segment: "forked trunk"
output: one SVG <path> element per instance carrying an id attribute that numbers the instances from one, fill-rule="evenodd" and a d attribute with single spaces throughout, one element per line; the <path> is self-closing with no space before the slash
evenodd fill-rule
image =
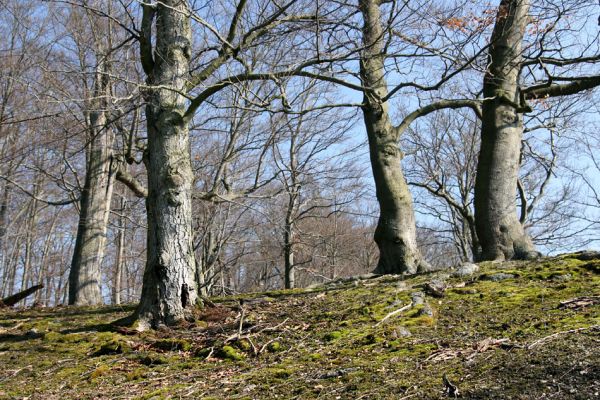
<path id="1" fill-rule="evenodd" d="M 148 217 L 147 260 L 140 303 L 134 315 L 138 320 L 138 329 L 176 324 L 188 317 L 197 300 L 192 224 L 192 191 L 193 175 L 190 150 L 188 124 L 183 117 L 186 109 L 186 100 L 183 95 L 189 74 L 191 35 L 189 7 L 186 0 L 164 0 L 153 6 L 144 7 L 146 23 L 150 13 L 155 13 L 156 43 L 152 65 L 146 62 L 145 69 L 149 72 L 148 83 L 155 88 L 148 88 L 146 112 L 148 131 L 148 147 L 145 160 L 148 174 L 148 195 L 146 204 Z M 149 29 L 151 25 L 146 24 L 144 28 Z"/>
<path id="2" fill-rule="evenodd" d="M 390 120 L 387 103 L 381 101 L 388 94 L 384 73 L 383 34 L 379 1 L 371 0 L 359 0 L 359 7 L 364 19 L 363 34 L 363 43 L 365 47 L 362 54 L 360 67 L 363 84 L 367 88 L 364 93 L 363 108 L 364 120 L 368 136 L 371 163 L 380 210 L 380 214 L 374 238 L 380 250 L 380 258 L 375 272 L 382 274 L 412 274 L 430 269 L 429 265 L 423 259 L 417 246 L 415 221 L 412 198 L 401 168 L 402 153 L 398 146 L 399 137 Z"/>
<path id="3" fill-rule="evenodd" d="M 483 110 L 481 141 L 481 147 L 478 163 L 475 190 L 475 215 L 477 232 L 481 247 L 480 260 L 489 260 L 520 259 L 533 257 L 538 254 L 517 216 L 516 203 L 516 191 L 520 160 L 521 142 L 523 134 L 523 121 L 524 103 L 521 99 L 518 84 L 522 58 L 522 42 L 527 22 L 529 0 L 502 0 L 500 5 L 489 52 L 489 66 L 484 79 L 484 97 Z"/>

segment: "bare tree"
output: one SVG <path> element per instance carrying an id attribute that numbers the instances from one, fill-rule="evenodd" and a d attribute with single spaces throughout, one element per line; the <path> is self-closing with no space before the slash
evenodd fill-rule
<path id="1" fill-rule="evenodd" d="M 275 114 L 271 120 L 271 129 L 275 132 L 272 149 L 277 176 L 282 186 L 284 195 L 281 224 L 284 271 L 284 288 L 295 288 L 295 269 L 302 264 L 295 256 L 297 244 L 302 240 L 298 227 L 304 219 L 322 217 L 321 210 L 337 209 L 333 213 L 341 212 L 342 208 L 356 200 L 353 196 L 359 194 L 361 190 L 351 190 L 350 185 L 360 186 L 359 174 L 352 164 L 356 148 L 348 148 L 346 134 L 351 129 L 354 119 L 351 112 L 345 112 L 335 109 L 318 109 L 321 104 L 327 103 L 327 88 L 314 80 L 304 82 L 296 87 L 287 89 L 286 108 L 282 113 Z M 339 190 L 326 190 L 327 186 L 332 189 L 338 184 Z M 347 196 L 339 195 L 346 192 Z M 311 259 L 303 262 L 310 263 Z"/>
<path id="2" fill-rule="evenodd" d="M 526 0 L 502 0 L 499 7 L 489 49 L 489 61 L 483 85 L 483 108 L 481 146 L 475 189 L 475 216 L 478 236 L 482 247 L 480 259 L 487 260 L 535 257 L 538 253 L 516 214 L 515 190 L 517 186 L 523 130 L 523 114 L 532 110 L 525 100 L 557 96 L 571 95 L 600 85 L 600 75 L 562 78 L 560 71 L 550 72 L 544 65 L 553 65 L 558 67 L 592 63 L 600 59 L 599 53 L 592 47 L 584 44 L 584 53 L 567 59 L 568 51 L 562 48 L 560 38 L 556 49 L 550 51 L 546 38 L 550 36 L 571 11 L 580 7 L 580 3 L 566 3 L 557 7 L 558 12 L 553 22 L 541 29 L 533 50 L 529 49 L 528 56 L 524 57 L 523 45 L 529 20 L 530 3 Z M 536 64 L 540 65 L 547 74 L 542 78 L 529 74 L 536 82 L 531 86 L 522 88 L 521 76 L 523 69 Z M 555 83 L 565 80 L 569 83 Z"/>
<path id="3" fill-rule="evenodd" d="M 115 137 L 114 131 L 108 123 L 112 93 L 110 74 L 113 42 L 112 22 L 108 20 L 98 19 L 87 9 L 82 9 L 81 24 L 77 24 L 74 28 L 81 29 L 88 24 L 93 27 L 91 32 L 96 64 L 93 76 L 92 91 L 85 103 L 85 122 L 87 133 L 85 179 L 81 194 L 79 220 L 73 257 L 69 277 L 69 305 L 94 305 L 102 303 L 101 285 L 101 267 L 105 251 L 107 227 L 115 178 L 116 162 L 113 152 L 113 145 Z M 81 10 L 74 8 L 71 13 L 76 13 Z M 110 13 L 110 3 L 106 13 Z M 81 43 L 82 48 L 89 44 Z"/>

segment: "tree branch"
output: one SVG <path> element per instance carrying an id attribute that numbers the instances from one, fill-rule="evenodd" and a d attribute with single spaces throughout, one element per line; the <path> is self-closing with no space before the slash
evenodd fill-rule
<path id="1" fill-rule="evenodd" d="M 481 100 L 463 99 L 456 99 L 454 100 L 441 100 L 420 108 L 407 115 L 399 125 L 394 128 L 397 136 L 398 137 L 409 127 L 411 123 L 418 118 L 439 110 L 450 108 L 451 109 L 463 108 L 467 107 L 473 109 L 479 118 L 481 118 Z"/>
<path id="2" fill-rule="evenodd" d="M 150 75 L 154 68 L 154 61 L 152 53 L 152 25 L 156 11 L 155 6 L 147 3 L 142 3 L 142 7 L 143 13 L 141 27 L 141 34 L 139 39 L 140 45 L 140 57 L 142 66 L 146 75 Z"/>
<path id="3" fill-rule="evenodd" d="M 148 192 L 146 188 L 132 175 L 121 166 L 119 166 L 116 173 L 116 179 L 122 183 L 126 186 L 139 198 L 145 198 L 148 196 Z"/>
<path id="4" fill-rule="evenodd" d="M 593 76 L 588 76 L 577 78 L 573 78 L 573 81 L 565 84 L 546 85 L 548 83 L 533 86 L 523 89 L 522 92 L 525 96 L 526 99 L 537 99 L 542 98 L 563 96 L 576 94 L 580 92 L 600 86 L 600 75 Z"/>

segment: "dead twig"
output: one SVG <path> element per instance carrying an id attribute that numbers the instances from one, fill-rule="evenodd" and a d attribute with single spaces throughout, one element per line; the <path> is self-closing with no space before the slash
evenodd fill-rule
<path id="1" fill-rule="evenodd" d="M 530 344 L 526 348 L 529 350 L 541 345 L 558 337 L 563 335 L 585 331 L 590 330 L 600 329 L 600 325 L 593 325 L 593 326 L 574 329 L 558 332 L 541 338 Z"/>
<path id="2" fill-rule="evenodd" d="M 411 303 L 387 314 L 383 319 L 373 326 L 373 328 L 377 327 L 382 324 L 388 319 L 396 315 L 409 309 L 413 306 L 413 302 L 411 302 Z"/>
<path id="3" fill-rule="evenodd" d="M 4 334 L 8 332 L 18 330 L 22 325 L 23 327 L 23 322 L 20 322 L 15 325 L 15 326 L 7 328 L 0 328 L 0 334 Z"/>
<path id="4" fill-rule="evenodd" d="M 270 344 L 277 341 L 282 339 L 281 337 L 277 337 L 271 340 L 270 340 L 261 346 L 261 347 L 255 355 L 256 356 L 260 355 Z"/>

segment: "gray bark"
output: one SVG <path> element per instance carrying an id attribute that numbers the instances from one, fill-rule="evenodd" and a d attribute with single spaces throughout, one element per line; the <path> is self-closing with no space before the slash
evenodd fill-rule
<path id="1" fill-rule="evenodd" d="M 125 243 L 125 222 L 123 217 L 120 217 L 116 242 L 116 253 L 114 270 L 113 281 L 113 291 L 112 296 L 113 304 L 117 305 L 121 304 L 121 296 L 123 263 L 123 259 Z M 125 210 L 125 199 L 121 197 L 121 210 Z"/>
<path id="2" fill-rule="evenodd" d="M 484 80 L 483 92 L 486 99 L 483 104 L 482 117 L 481 148 L 478 163 L 474 199 L 477 234 L 481 245 L 480 260 L 497 260 L 530 258 L 538 254 L 517 216 L 516 203 L 516 192 L 520 160 L 521 142 L 523 134 L 522 102 L 519 87 L 519 77 L 522 59 L 522 42 L 527 23 L 529 0 L 501 0 L 497 18 L 491 40 L 488 68 Z"/>
<path id="3" fill-rule="evenodd" d="M 94 305 L 103 303 L 100 286 L 101 278 L 101 266 L 105 251 L 107 226 L 114 183 L 114 170 L 112 148 L 114 137 L 112 130 L 107 127 L 106 116 L 102 106 L 95 105 L 90 113 L 90 135 L 88 146 L 85 181 L 81 196 L 81 206 L 76 241 L 69 276 L 69 297 L 68 304 L 73 305 Z M 100 73 L 97 77 L 97 85 L 103 85 L 99 81 L 103 80 Z"/>
<path id="4" fill-rule="evenodd" d="M 185 91 L 189 70 L 191 47 L 191 35 L 189 6 L 186 0 L 164 0 L 154 6 L 144 5 L 143 38 L 141 46 L 142 61 L 150 87 L 146 93 L 146 114 L 148 130 L 148 147 L 145 159 L 148 175 L 148 196 L 146 202 L 148 215 L 147 260 L 140 303 L 134 315 L 138 321 L 137 328 L 141 330 L 162 325 L 173 325 L 187 318 L 198 300 L 194 276 L 195 262 L 193 246 L 192 217 L 192 192 L 193 174 L 191 160 L 188 123 L 184 116 L 186 109 L 186 99 L 181 93 Z M 151 48 L 151 29 L 154 16 L 156 20 L 155 49 Z"/>
<path id="5" fill-rule="evenodd" d="M 293 133 L 290 138 L 289 159 L 290 177 L 290 181 L 288 185 L 288 201 L 284 226 L 284 241 L 283 245 L 284 255 L 284 288 L 289 289 L 294 288 L 296 284 L 294 264 L 294 250 L 295 218 L 298 211 L 299 188 L 298 177 L 297 142 L 296 144 L 297 136 Z"/>
<path id="6" fill-rule="evenodd" d="M 289 223 L 286 220 L 286 225 L 284 235 L 284 285 L 285 289 L 291 289 L 295 287 L 295 280 L 294 257 L 294 253 L 293 242 L 294 238 L 293 231 L 293 223 Z"/>
<path id="7" fill-rule="evenodd" d="M 364 19 L 363 34 L 363 51 L 360 64 L 360 73 L 365 89 L 362 109 L 368 137 L 371 163 L 376 189 L 376 193 L 380 209 L 380 214 L 374 238 L 380 250 L 380 258 L 375 272 L 383 274 L 412 274 L 429 269 L 429 266 L 423 259 L 417 247 L 416 236 L 416 229 L 412 198 L 401 168 L 402 153 L 398 146 L 398 131 L 391 123 L 387 103 L 382 101 L 388 93 L 384 72 L 384 56 L 383 52 L 384 38 L 379 1 L 373 0 L 359 0 L 359 7 Z"/>

